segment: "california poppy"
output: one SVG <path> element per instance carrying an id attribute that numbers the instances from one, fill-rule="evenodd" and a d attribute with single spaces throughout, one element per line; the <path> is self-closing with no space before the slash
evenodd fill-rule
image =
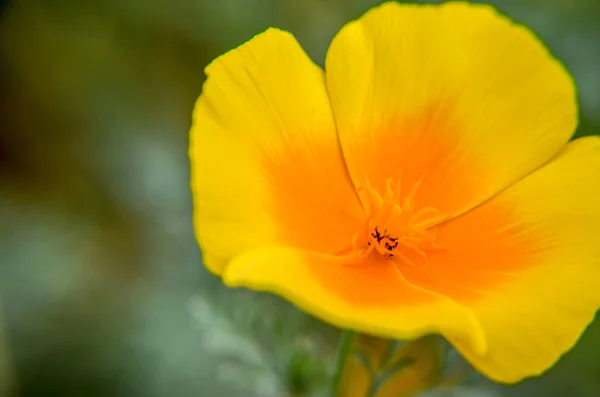
<path id="1" fill-rule="evenodd" d="M 595 136 L 569 142 L 577 124 L 576 92 L 571 76 L 528 29 L 512 22 L 489 6 L 457 2 L 440 5 L 410 5 L 388 2 L 341 28 L 328 49 L 323 70 L 311 61 L 290 33 L 272 28 L 213 61 L 206 69 L 208 77 L 194 110 L 190 149 L 195 231 L 207 268 L 230 286 L 242 286 L 279 294 L 315 316 L 339 327 L 388 338 L 411 339 L 430 333 L 443 334 L 480 372 L 497 381 L 514 382 L 546 370 L 573 345 L 599 308 L 600 228 L 600 141 Z"/>

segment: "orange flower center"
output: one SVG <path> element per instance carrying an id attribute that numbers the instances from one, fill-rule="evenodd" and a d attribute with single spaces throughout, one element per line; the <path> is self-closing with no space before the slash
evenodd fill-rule
<path id="1" fill-rule="evenodd" d="M 428 252 L 443 249 L 436 244 L 436 226 L 440 220 L 440 213 L 435 209 L 430 207 L 417 209 L 415 197 L 423 179 L 422 177 L 414 184 L 409 192 L 402 196 L 401 177 L 396 180 L 388 177 L 383 195 L 370 185 L 359 188 L 358 192 L 364 192 L 367 198 L 365 227 L 358 230 L 354 236 L 353 243 L 353 253 L 356 259 L 362 259 L 374 252 L 389 258 L 399 265 L 403 264 L 417 266 L 426 263 Z"/>

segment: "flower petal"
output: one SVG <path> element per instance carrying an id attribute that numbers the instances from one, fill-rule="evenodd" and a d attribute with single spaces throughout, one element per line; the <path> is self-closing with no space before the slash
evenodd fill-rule
<path id="1" fill-rule="evenodd" d="M 206 68 L 208 78 L 194 110 L 194 119 L 190 134 L 191 182 L 194 204 L 194 220 L 197 238 L 204 255 L 204 262 L 212 272 L 220 274 L 228 261 L 246 250 L 274 243 L 333 253 L 349 248 L 359 218 L 363 215 L 341 154 L 321 68 L 313 64 L 290 33 L 270 29 L 217 59 Z"/>
<path id="2" fill-rule="evenodd" d="M 600 167 L 600 139 L 596 136 L 573 141 L 550 163 L 492 199 L 462 216 L 448 222 L 439 228 L 439 243 L 447 250 L 431 257 L 428 264 L 419 269 L 406 268 L 401 271 L 410 282 L 442 294 L 471 309 L 482 324 L 488 341 L 488 353 L 480 356 L 462 341 L 453 341 L 456 347 L 482 372 L 492 379 L 503 382 L 516 382 L 525 377 L 539 374 L 548 368 L 573 346 L 600 306 L 600 247 L 598 233 L 600 229 L 600 181 L 596 174 Z"/>
<path id="3" fill-rule="evenodd" d="M 486 351 L 486 341 L 482 336 L 480 326 L 469 310 L 442 296 L 414 286 L 406 281 L 393 263 L 385 260 L 367 261 L 356 266 L 343 265 L 338 258 L 313 252 L 281 247 L 266 247 L 240 255 L 233 260 L 223 274 L 223 280 L 229 286 L 244 286 L 258 290 L 269 291 L 284 297 L 308 312 L 336 326 L 376 335 L 401 339 L 411 339 L 421 336 L 442 331 L 466 342 L 470 348 L 482 354 Z"/>
<path id="4" fill-rule="evenodd" d="M 451 2 L 440 5 L 412 5 L 389 2 L 371 10 L 358 20 L 347 24 L 333 40 L 326 58 L 326 79 L 343 152 L 355 185 L 365 187 L 367 177 L 376 189 L 383 192 L 387 178 L 403 173 L 402 185 L 410 186 L 425 176 L 415 200 L 422 206 L 436 208 L 446 217 L 455 216 L 482 202 L 550 160 L 569 139 L 578 123 L 574 84 L 569 75 L 529 30 L 513 23 L 489 6 L 464 2 Z"/>

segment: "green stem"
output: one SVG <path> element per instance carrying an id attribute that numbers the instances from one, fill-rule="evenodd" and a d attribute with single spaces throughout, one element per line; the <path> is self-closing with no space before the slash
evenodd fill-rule
<path id="1" fill-rule="evenodd" d="M 379 388 L 379 386 L 372 377 L 370 385 L 366 393 L 365 397 L 375 397 L 376 394 Z"/>
<path id="2" fill-rule="evenodd" d="M 338 344 L 337 354 L 336 361 L 336 367 L 333 378 L 332 383 L 331 393 L 331 397 L 337 397 L 339 391 L 339 387 L 342 376 L 343 375 L 344 367 L 347 361 L 348 354 L 350 354 L 353 340 L 354 340 L 355 334 L 352 330 L 344 330 L 341 334 Z"/>

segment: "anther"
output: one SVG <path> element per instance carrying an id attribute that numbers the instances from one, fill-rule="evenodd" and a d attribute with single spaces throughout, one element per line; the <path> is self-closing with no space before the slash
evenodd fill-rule
<path id="1" fill-rule="evenodd" d="M 439 212 L 432 208 L 423 208 L 417 209 L 415 198 L 424 178 L 419 178 L 407 193 L 403 195 L 401 190 L 402 184 L 402 172 L 400 177 L 397 181 L 391 178 L 387 178 L 382 195 L 367 182 L 367 186 L 357 189 L 357 193 L 364 192 L 367 199 L 363 204 L 367 217 L 366 230 L 358 231 L 353 240 L 353 246 L 357 256 L 363 258 L 375 251 L 390 258 L 399 266 L 403 264 L 411 266 L 417 266 L 416 260 L 420 263 L 427 263 L 427 253 L 438 248 L 435 244 L 436 236 L 434 227 L 439 221 Z"/>

